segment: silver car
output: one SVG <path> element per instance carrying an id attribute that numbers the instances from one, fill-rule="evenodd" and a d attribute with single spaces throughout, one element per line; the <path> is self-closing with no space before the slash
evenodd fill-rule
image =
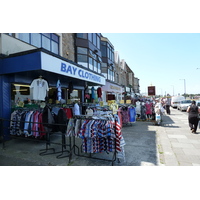
<path id="1" fill-rule="evenodd" d="M 189 105 L 190 106 L 192 102 L 191 100 L 183 100 L 179 102 L 177 106 L 177 109 L 181 111 L 186 111 Z"/>

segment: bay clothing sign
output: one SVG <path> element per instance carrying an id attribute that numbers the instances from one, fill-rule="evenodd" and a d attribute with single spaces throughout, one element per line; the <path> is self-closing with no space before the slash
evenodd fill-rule
<path id="1" fill-rule="evenodd" d="M 69 76 L 75 78 L 99 84 L 100 85 L 105 85 L 105 77 L 99 75 L 84 69 L 68 62 L 66 62 L 60 59 L 49 55 L 42 52 L 41 55 L 41 65 L 42 69 L 47 71 L 54 72 L 60 74 Z"/>

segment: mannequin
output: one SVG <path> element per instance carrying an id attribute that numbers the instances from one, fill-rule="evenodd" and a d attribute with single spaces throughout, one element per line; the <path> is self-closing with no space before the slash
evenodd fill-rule
<path id="1" fill-rule="evenodd" d="M 140 118 L 141 114 L 141 102 L 138 100 L 136 103 L 136 110 L 137 118 Z"/>

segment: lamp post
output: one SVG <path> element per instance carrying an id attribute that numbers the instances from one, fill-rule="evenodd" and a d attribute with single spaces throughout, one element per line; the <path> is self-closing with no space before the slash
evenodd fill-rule
<path id="1" fill-rule="evenodd" d="M 186 100 L 186 80 L 185 79 L 181 79 L 179 80 L 184 80 L 184 94 Z"/>

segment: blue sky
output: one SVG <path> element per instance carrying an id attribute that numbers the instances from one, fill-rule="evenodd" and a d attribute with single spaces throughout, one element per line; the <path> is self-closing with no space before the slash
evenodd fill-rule
<path id="1" fill-rule="evenodd" d="M 173 90 L 175 95 L 179 93 L 182 94 L 184 93 L 184 80 L 179 79 L 185 79 L 186 87 L 186 93 L 192 94 L 195 93 L 200 93 L 200 69 L 196 69 L 200 67 L 200 33 L 102 33 L 103 36 L 108 38 L 113 45 L 116 51 L 118 51 L 121 59 L 125 59 L 125 60 L 129 66 L 133 71 L 136 77 L 140 79 L 140 87 L 141 93 L 147 92 L 147 87 L 151 85 L 156 86 L 156 93 L 164 95 L 166 93 L 173 95 Z"/>

